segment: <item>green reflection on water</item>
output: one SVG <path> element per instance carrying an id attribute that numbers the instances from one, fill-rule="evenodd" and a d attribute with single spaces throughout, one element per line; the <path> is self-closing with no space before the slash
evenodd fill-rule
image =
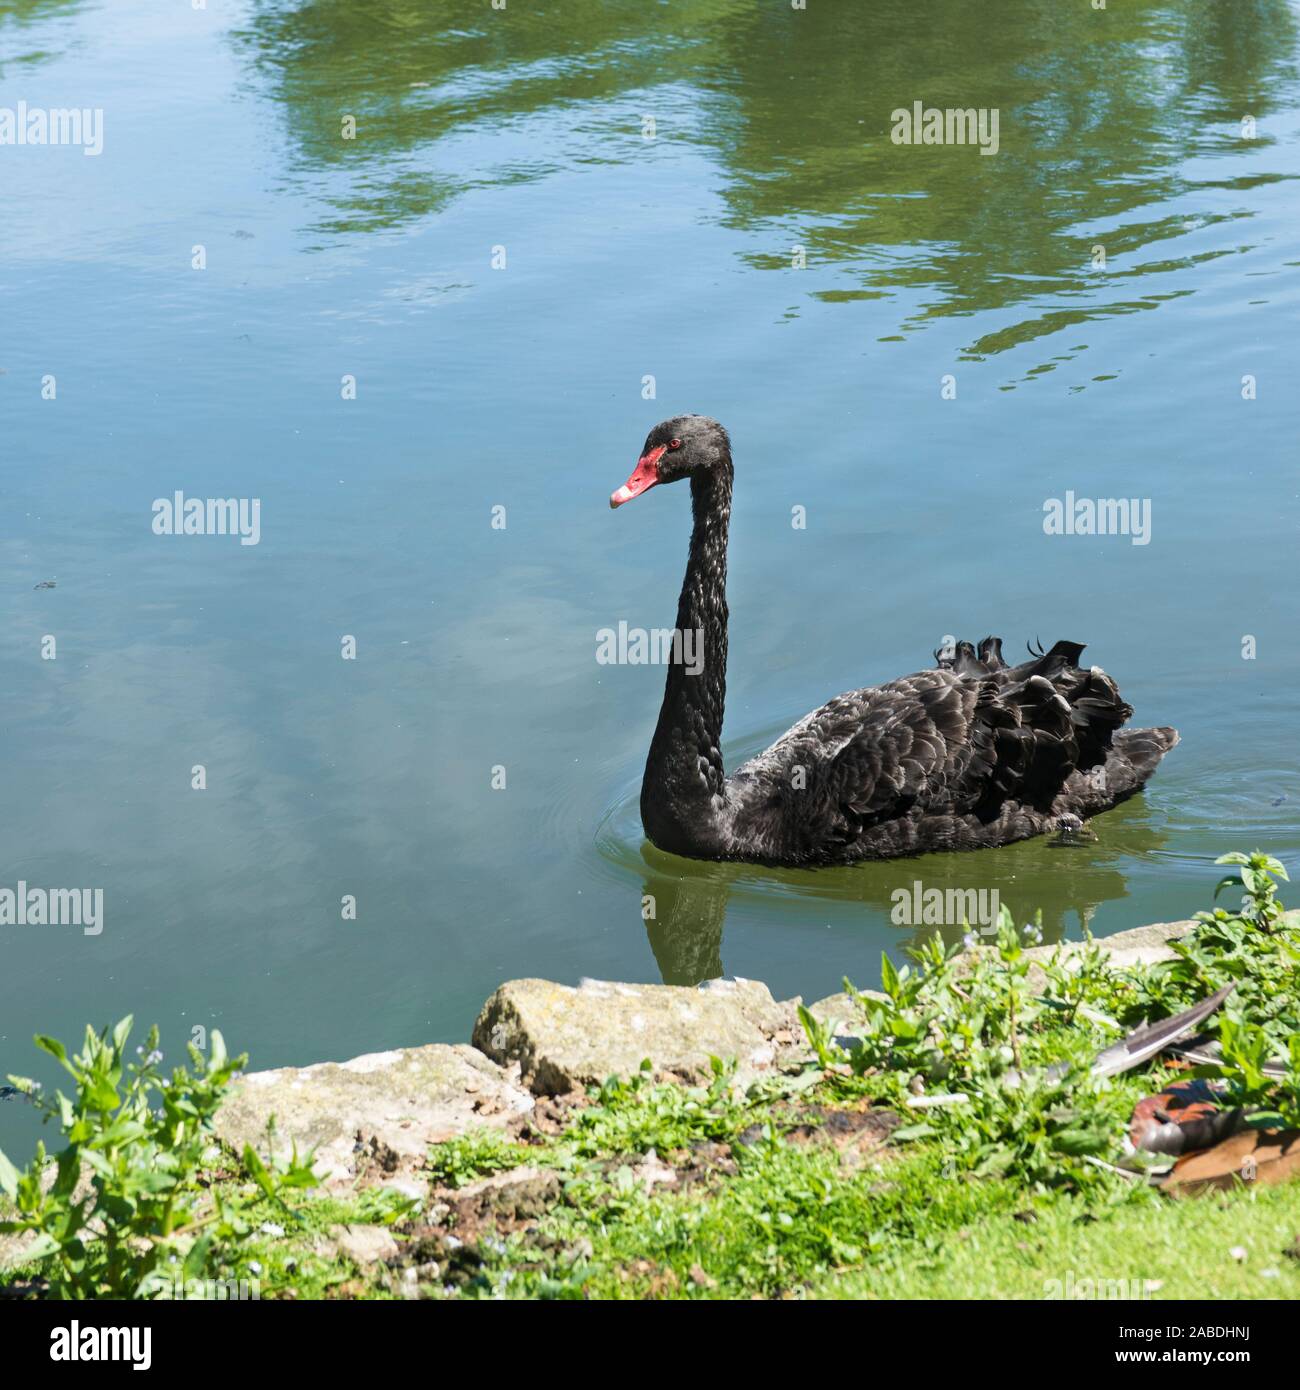
<path id="1" fill-rule="evenodd" d="M 899 299 L 898 309 L 880 318 L 882 338 L 916 330 L 935 317 L 975 315 L 1047 300 L 1053 307 L 973 334 L 967 352 L 978 359 L 1101 318 L 1154 310 L 1178 292 L 1142 292 L 1142 279 L 1236 253 L 1239 247 L 1180 253 L 1170 245 L 1189 230 L 1251 216 L 1249 209 L 1177 217 L 1163 206 L 1192 189 L 1247 190 L 1278 177 L 1265 171 L 1215 180 L 1211 162 L 1193 179 L 1188 160 L 1241 155 L 1243 116 L 1263 122 L 1294 75 L 1295 17 L 1283 0 L 1220 4 L 1189 0 L 1117 5 L 1102 11 L 1052 0 L 939 0 L 919 10 L 912 0 L 790 8 L 726 0 L 509 5 L 390 0 L 364 5 L 324 0 L 260 5 L 235 42 L 284 110 L 293 142 L 293 177 L 328 174 L 315 230 L 324 237 L 396 228 L 438 212 L 471 189 L 541 178 L 586 163 L 628 159 L 642 147 L 642 117 L 655 117 L 657 141 L 696 146 L 715 166 L 722 221 L 762 242 L 741 253 L 751 266 L 785 269 L 795 244 L 807 249 L 811 295 L 824 301 Z M 889 138 L 891 112 L 918 100 L 929 106 L 997 109 L 1001 151 L 990 159 L 971 147 L 895 146 Z M 1121 269 L 1095 269 L 1091 249 L 1100 243 Z M 356 117 L 356 139 L 341 138 L 345 115 Z"/>

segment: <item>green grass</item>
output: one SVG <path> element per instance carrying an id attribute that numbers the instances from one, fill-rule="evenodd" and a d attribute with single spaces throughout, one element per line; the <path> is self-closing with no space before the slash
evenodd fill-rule
<path id="1" fill-rule="evenodd" d="M 1092 1184 L 1029 1192 L 1016 1175 L 980 1176 L 953 1167 L 952 1153 L 936 1138 L 875 1149 L 864 1160 L 848 1161 L 829 1143 L 788 1133 L 795 1120 L 817 1118 L 838 1103 L 857 1103 L 840 1081 L 809 1086 L 810 1073 L 746 1098 L 731 1094 L 724 1073 L 707 1089 L 653 1084 L 647 1075 L 607 1084 L 561 1133 L 536 1144 L 516 1143 L 483 1130 L 432 1149 L 429 1178 L 458 1196 L 472 1181 L 526 1164 L 558 1172 L 562 1196 L 543 1216 L 514 1233 L 483 1239 L 455 1279 L 422 1277 L 422 1293 L 442 1298 L 1025 1298 L 1091 1293 L 1086 1281 L 1126 1281 L 1120 1292 L 1164 1299 L 1300 1298 L 1300 1260 L 1282 1254 L 1300 1238 L 1300 1186 L 1262 1187 L 1178 1200 L 1102 1173 Z M 393 1298 L 401 1272 L 356 1265 L 329 1242 L 336 1225 L 390 1223 L 400 1245 L 415 1239 L 394 1194 L 379 1188 L 337 1196 L 296 1192 L 286 1201 L 259 1200 L 246 1182 L 224 1180 L 223 1191 L 241 1190 L 251 1228 L 240 1249 L 243 1268 L 255 1267 L 261 1298 Z M 676 1186 L 642 1186 L 646 1166 L 670 1165 L 680 1174 Z"/>
<path id="2" fill-rule="evenodd" d="M 261 1267 L 258 1276 L 260 1297 L 288 1297 L 306 1300 L 337 1297 L 383 1299 L 393 1297 L 388 1280 L 374 1278 L 377 1271 L 358 1265 L 331 1246 L 330 1230 L 345 1225 L 389 1224 L 407 1205 L 391 1189 L 373 1188 L 339 1197 L 316 1195 L 296 1197 L 284 1203 L 260 1202 L 252 1211 L 253 1229 L 240 1247 L 243 1258 Z M 282 1229 L 283 1236 L 263 1229 L 264 1225 Z"/>
<path id="3" fill-rule="evenodd" d="M 1300 1261 L 1282 1254 L 1300 1238 L 1300 1187 L 1250 1188 L 1198 1198 L 1172 1199 L 1140 1183 L 1089 1169 L 1090 1181 L 1030 1190 L 1018 1174 L 982 1175 L 963 1169 L 939 1137 L 877 1149 L 852 1165 L 830 1144 L 785 1135 L 808 1104 L 833 1105 L 843 1080 L 802 1090 L 786 1099 L 761 1095 L 744 1103 L 726 1095 L 722 1079 L 708 1091 L 653 1085 L 643 1077 L 609 1085 L 564 1133 L 536 1147 L 512 1146 L 529 1165 L 556 1168 L 564 1178 L 563 1199 L 529 1229 L 480 1245 L 477 1277 L 435 1292 L 456 1298 L 749 1298 L 757 1297 L 980 1298 L 1088 1296 L 1092 1279 L 1105 1291 L 1164 1298 L 1283 1298 L 1300 1296 Z M 677 1185 L 644 1187 L 645 1156 L 652 1151 L 679 1172 Z M 456 1140 L 460 1181 L 469 1181 L 463 1158 L 481 1140 Z M 717 1154 L 720 1141 L 731 1148 L 719 1167 L 691 1160 L 701 1152 Z M 488 1144 L 492 1172 L 501 1168 L 501 1150 Z"/>
<path id="4" fill-rule="evenodd" d="M 1040 1208 L 1031 1224 L 999 1212 L 969 1226 L 929 1253 L 899 1251 L 899 1257 L 816 1281 L 813 1296 L 835 1298 L 976 1299 L 1041 1299 L 1049 1296 L 1086 1297 L 1120 1292 L 1158 1299 L 1300 1299 L 1300 1258 L 1283 1254 L 1300 1242 L 1300 1186 L 1279 1186 L 1195 1199 L 1171 1200 L 1157 1194 L 1108 1210 L 1098 1218 L 1069 1201 Z M 1243 1261 L 1233 1251 L 1245 1250 Z M 1126 1281 L 1121 1291 L 1113 1281 Z"/>
<path id="5" fill-rule="evenodd" d="M 892 1251 L 923 1247 L 993 1211 L 1009 1212 L 1022 1198 L 1011 1185 L 994 1183 L 936 1183 L 932 1165 L 924 1156 L 848 1175 L 833 1153 L 769 1141 L 741 1160 L 740 1172 L 710 1188 L 679 1194 L 648 1193 L 618 1180 L 576 1182 L 575 1204 L 556 1209 L 532 1237 L 511 1240 L 490 1259 L 480 1283 L 463 1291 L 472 1296 L 639 1298 L 647 1296 L 728 1298 L 777 1297 L 798 1291 L 840 1268 L 860 1268 Z"/>
<path id="6" fill-rule="evenodd" d="M 494 1130 L 479 1129 L 431 1147 L 427 1170 L 434 1181 L 455 1189 L 484 1176 L 518 1167 L 529 1160 L 528 1149 L 512 1142 Z"/>
<path id="7" fill-rule="evenodd" d="M 709 1298 L 796 1297 L 1022 1299 L 1092 1295 L 1087 1281 L 1125 1281 L 1124 1296 L 1171 1298 L 1300 1298 L 1300 1260 L 1283 1254 L 1300 1240 L 1300 1187 L 1257 1188 L 1176 1200 L 1151 1189 L 1108 1177 L 1091 1190 L 1028 1194 L 1018 1181 L 953 1173 L 935 1144 L 882 1152 L 860 1171 L 848 1171 L 833 1150 L 769 1138 L 739 1154 L 739 1172 L 685 1192 L 647 1191 L 619 1176 L 637 1172 L 633 1162 L 576 1171 L 561 1203 L 531 1231 L 508 1239 L 487 1254 L 480 1276 L 453 1296 L 531 1298 Z"/>

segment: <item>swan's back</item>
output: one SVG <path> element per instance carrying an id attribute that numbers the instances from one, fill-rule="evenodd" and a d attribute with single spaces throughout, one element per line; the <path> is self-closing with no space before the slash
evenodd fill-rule
<path id="1" fill-rule="evenodd" d="M 977 649 L 964 642 L 936 667 L 879 686 L 842 694 L 810 714 L 728 780 L 729 819 L 735 857 L 790 863 L 820 864 L 1003 844 L 1052 829 L 1063 814 L 1088 818 L 1138 791 L 1178 737 L 1172 729 L 1120 731 L 1132 712 L 1109 675 L 1076 665 L 1084 647 L 1066 641 L 1012 669 L 1002 660 L 999 639 L 987 638 Z"/>

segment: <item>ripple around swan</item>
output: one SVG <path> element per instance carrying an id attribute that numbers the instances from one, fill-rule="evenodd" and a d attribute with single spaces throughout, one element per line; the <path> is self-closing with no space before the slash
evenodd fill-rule
<path id="1" fill-rule="evenodd" d="M 1160 820 L 1164 842 L 1155 849 L 1157 874 L 1170 878 L 1187 875 L 1189 866 L 1209 868 L 1225 852 L 1263 850 L 1292 866 L 1300 849 L 1300 770 L 1284 768 L 1242 768 L 1214 758 L 1204 760 L 1188 774 L 1157 782 L 1147 796 Z"/>
<path id="2" fill-rule="evenodd" d="M 1203 760 L 1189 777 L 1172 779 L 1160 791 L 1167 828 L 1171 834 L 1199 836 L 1207 833 L 1235 838 L 1253 834 L 1265 837 L 1295 838 L 1300 811 L 1300 768 L 1247 768 Z"/>

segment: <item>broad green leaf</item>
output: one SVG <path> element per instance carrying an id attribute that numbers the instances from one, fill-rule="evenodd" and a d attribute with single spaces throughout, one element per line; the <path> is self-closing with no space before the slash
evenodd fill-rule
<path id="1" fill-rule="evenodd" d="M 899 985 L 899 976 L 893 964 L 886 953 L 882 953 L 881 970 L 882 984 L 885 992 L 893 998 L 897 996 Z"/>
<path id="2" fill-rule="evenodd" d="M 250 1145 L 246 1144 L 242 1155 L 244 1166 L 257 1184 L 268 1197 L 273 1197 L 275 1190 L 274 1182 L 262 1161 Z"/>
<path id="3" fill-rule="evenodd" d="M 120 1103 L 120 1098 L 115 1087 L 106 1078 L 96 1078 L 87 1089 L 86 1098 L 93 1108 L 100 1111 L 114 1111 Z"/>
<path id="4" fill-rule="evenodd" d="M 1053 1145 L 1057 1150 L 1071 1156 L 1078 1156 L 1095 1153 L 1104 1146 L 1106 1139 L 1104 1132 L 1096 1129 L 1078 1129 L 1064 1130 L 1053 1137 Z"/>
<path id="5" fill-rule="evenodd" d="M 50 1055 L 56 1058 L 68 1073 L 76 1078 L 79 1074 L 77 1069 L 68 1058 L 63 1044 L 57 1039 L 43 1035 L 36 1035 L 33 1040 L 37 1046 Z"/>
<path id="6" fill-rule="evenodd" d="M 184 1275 L 188 1279 L 201 1277 L 206 1266 L 208 1253 L 212 1245 L 213 1239 L 211 1233 L 204 1233 L 194 1243 L 186 1256 L 182 1267 Z"/>
<path id="7" fill-rule="evenodd" d="M 43 1233 L 36 1238 L 32 1243 L 23 1249 L 23 1260 L 28 1261 L 38 1261 L 58 1252 L 61 1248 L 60 1243 L 51 1236 Z"/>
<path id="8" fill-rule="evenodd" d="M 923 1123 L 919 1123 L 896 1128 L 889 1136 L 890 1142 L 904 1143 L 932 1135 L 938 1132 L 933 1126 Z"/>

